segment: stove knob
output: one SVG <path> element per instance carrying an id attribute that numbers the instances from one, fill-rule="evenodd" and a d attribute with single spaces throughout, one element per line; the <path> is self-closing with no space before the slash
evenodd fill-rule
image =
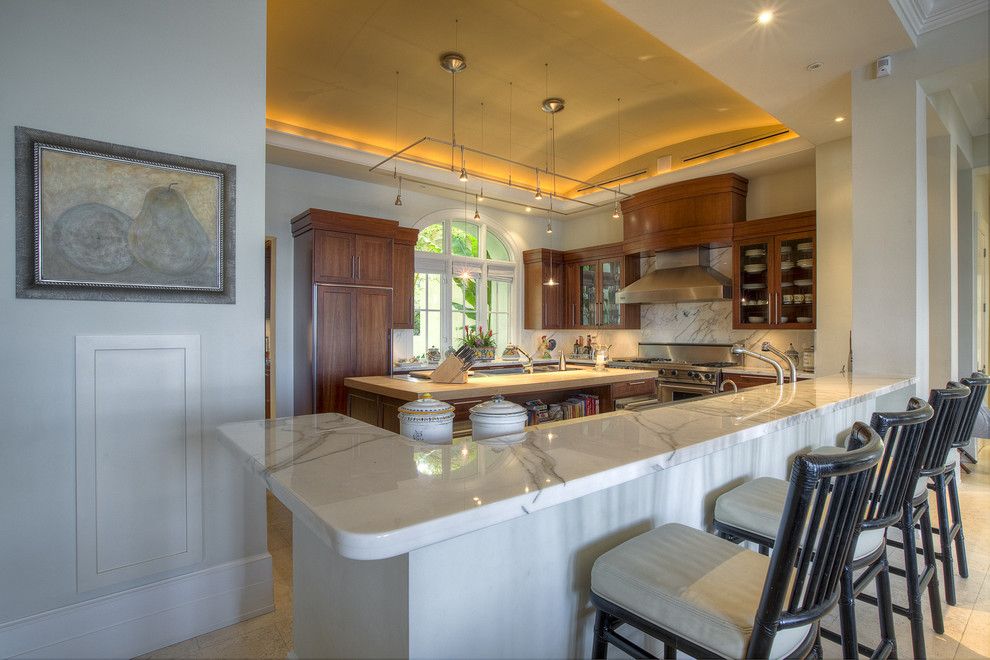
<path id="1" fill-rule="evenodd" d="M 663 376 L 666 375 L 666 369 L 662 368 L 660 369 L 659 370 L 659 375 Z"/>
<path id="2" fill-rule="evenodd" d="M 678 376 L 678 370 L 674 369 L 670 371 L 670 375 L 675 377 Z"/>
<path id="3" fill-rule="evenodd" d="M 713 377 L 711 373 L 706 373 L 702 375 L 702 376 L 704 380 L 708 380 L 708 381 L 712 380 Z"/>
<path id="4" fill-rule="evenodd" d="M 699 376 L 698 372 L 694 371 L 689 371 L 687 375 L 688 375 L 689 378 L 697 379 Z"/>

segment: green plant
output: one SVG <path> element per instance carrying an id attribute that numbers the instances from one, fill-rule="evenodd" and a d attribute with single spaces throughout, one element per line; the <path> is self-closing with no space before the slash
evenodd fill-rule
<path id="1" fill-rule="evenodd" d="M 492 330 L 484 331 L 483 327 L 479 326 L 475 327 L 465 325 L 463 329 L 464 331 L 464 336 L 458 340 L 461 346 L 469 346 L 478 348 L 485 347 L 495 347 L 496 345 Z"/>

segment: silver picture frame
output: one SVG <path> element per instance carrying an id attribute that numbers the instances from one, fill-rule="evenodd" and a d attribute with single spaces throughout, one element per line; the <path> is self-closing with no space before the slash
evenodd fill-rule
<path id="1" fill-rule="evenodd" d="M 16 291 L 17 298 L 80 300 L 231 304 L 235 302 L 235 165 L 137 148 L 19 126 L 15 127 Z"/>

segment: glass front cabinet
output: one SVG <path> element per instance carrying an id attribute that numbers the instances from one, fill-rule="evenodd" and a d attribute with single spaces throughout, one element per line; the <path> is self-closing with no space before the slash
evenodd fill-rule
<path id="1" fill-rule="evenodd" d="M 565 267 L 565 285 L 567 289 L 565 297 L 564 327 L 579 329 L 612 328 L 639 328 L 639 305 L 621 305 L 616 302 L 616 294 L 625 285 L 639 277 L 638 258 L 617 255 L 603 258 L 568 261 Z"/>
<path id="2" fill-rule="evenodd" d="M 738 329 L 812 329 L 816 328 L 815 262 L 816 248 L 812 211 L 810 228 L 806 226 L 808 214 L 739 223 L 747 235 L 734 241 L 733 260 L 734 267 L 733 328 Z M 760 226 L 747 226 L 755 223 L 766 223 L 766 229 L 779 231 L 755 236 Z"/>

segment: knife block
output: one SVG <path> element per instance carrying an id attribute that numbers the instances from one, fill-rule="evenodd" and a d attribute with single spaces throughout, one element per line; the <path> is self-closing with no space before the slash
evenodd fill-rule
<path id="1" fill-rule="evenodd" d="M 431 373 L 430 378 L 433 382 L 456 384 L 462 384 L 467 382 L 467 374 L 464 370 L 464 365 L 462 361 L 454 355 L 448 357 Z"/>

